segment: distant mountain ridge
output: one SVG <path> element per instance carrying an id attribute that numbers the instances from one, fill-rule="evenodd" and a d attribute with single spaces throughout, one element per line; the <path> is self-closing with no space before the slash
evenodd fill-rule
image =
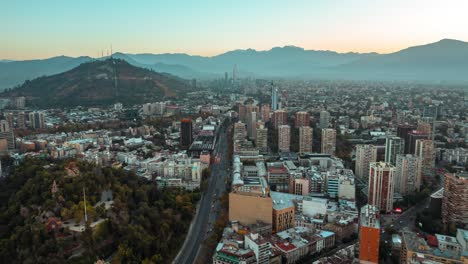
<path id="1" fill-rule="evenodd" d="M 374 80 L 408 80 L 434 82 L 445 81 L 468 82 L 468 43 L 458 40 L 444 39 L 437 42 L 418 46 L 410 47 L 397 52 L 387 54 L 369 53 L 339 53 L 332 51 L 306 50 L 302 48 L 293 46 L 275 47 L 266 51 L 258 51 L 251 49 L 230 51 L 216 56 L 207 57 L 177 53 L 151 54 L 147 53 L 137 54 L 115 53 L 113 57 L 123 59 L 135 66 L 151 69 L 158 72 L 165 72 L 188 79 L 195 78 L 207 79 L 212 78 L 223 78 L 226 71 L 231 77 L 233 66 L 237 64 L 240 77 L 278 78 L 317 79 L 351 79 Z M 63 72 L 92 59 L 88 57 L 71 58 L 62 56 L 43 60 L 4 62 L 0 62 L 0 90 L 20 84 L 25 80 L 40 76 Z"/>
<path id="2" fill-rule="evenodd" d="M 43 107 L 57 107 L 107 105 L 114 103 L 119 102 L 129 105 L 162 100 L 166 98 L 170 98 L 189 91 L 190 87 L 187 81 L 171 75 L 158 73 L 150 70 L 141 68 L 134 66 L 123 60 L 112 58 L 114 59 L 95 60 L 83 63 L 77 67 L 65 72 L 54 75 L 41 77 L 26 82 L 22 85 L 18 87 L 4 92 L 0 96 L 4 97 L 19 96 L 26 96 L 29 105 Z"/>

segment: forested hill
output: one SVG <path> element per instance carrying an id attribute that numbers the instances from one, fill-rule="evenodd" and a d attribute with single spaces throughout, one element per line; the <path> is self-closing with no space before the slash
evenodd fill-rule
<path id="1" fill-rule="evenodd" d="M 25 96 L 28 101 L 28 105 L 40 107 L 77 106 L 104 105 L 119 102 L 126 104 L 135 104 L 154 101 L 157 101 L 186 93 L 190 88 L 187 81 L 171 75 L 167 74 L 158 73 L 151 70 L 140 68 L 132 65 L 123 60 L 110 58 L 110 59 L 93 61 L 84 63 L 73 69 L 59 74 L 48 76 L 40 77 L 30 81 L 26 81 L 23 85 L 3 92 L 0 96 L 4 97 L 19 96 Z"/>
<path id="2" fill-rule="evenodd" d="M 87 163 L 70 160 L 66 161 L 52 161 L 32 159 L 27 159 L 21 164 L 13 168 L 11 175 L 0 180 L 0 263 L 92 263 L 99 259 L 104 259 L 112 255 L 113 263 L 170 263 L 183 243 L 188 228 L 195 211 L 195 204 L 199 197 L 199 192 L 190 192 L 180 189 L 158 189 L 154 183 L 121 169 L 103 168 Z M 88 221 L 84 232 L 70 231 L 79 228 L 84 222 L 83 188 L 85 189 Z"/>

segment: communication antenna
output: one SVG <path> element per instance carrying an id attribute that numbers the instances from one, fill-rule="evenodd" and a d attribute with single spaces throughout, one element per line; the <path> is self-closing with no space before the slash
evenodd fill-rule
<path id="1" fill-rule="evenodd" d="M 87 213 L 86 202 L 85 187 L 83 187 L 84 204 L 85 220 L 85 224 L 87 221 Z"/>

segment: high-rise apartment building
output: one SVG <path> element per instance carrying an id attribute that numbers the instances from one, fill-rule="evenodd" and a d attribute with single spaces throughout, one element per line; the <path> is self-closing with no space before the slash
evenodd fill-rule
<path id="1" fill-rule="evenodd" d="M 256 137 L 255 142 L 257 149 L 261 152 L 266 152 L 268 149 L 268 129 L 263 125 L 265 124 L 258 124 L 257 126 L 256 133 Z"/>
<path id="2" fill-rule="evenodd" d="M 307 126 L 302 126 L 300 127 L 299 128 L 299 153 L 312 153 L 313 130 L 311 127 Z"/>
<path id="3" fill-rule="evenodd" d="M 366 181 L 368 180 L 369 174 L 370 163 L 372 162 L 376 162 L 377 160 L 377 149 L 375 146 L 371 145 L 363 144 L 359 144 L 361 145 L 356 145 L 356 152 L 355 171 L 355 175 L 360 178 L 365 180 Z"/>
<path id="4" fill-rule="evenodd" d="M 265 104 L 261 106 L 260 113 L 262 121 L 266 123 L 270 121 L 270 115 L 271 109 L 269 104 Z"/>
<path id="5" fill-rule="evenodd" d="M 401 138 L 397 136 L 389 136 L 386 138 L 385 151 L 385 162 L 395 165 L 396 163 L 396 159 L 397 155 L 402 154 L 404 154 L 404 148 L 405 144 L 404 143 L 404 139 Z"/>
<path id="6" fill-rule="evenodd" d="M 379 210 L 377 207 L 370 205 L 364 205 L 361 209 L 359 220 L 360 221 L 359 228 L 359 247 L 360 245 L 359 257 L 360 263 L 378 263 L 379 257 L 380 228 L 379 214 Z"/>
<path id="7" fill-rule="evenodd" d="M 328 128 L 330 123 L 330 113 L 326 111 L 321 111 L 320 114 L 319 127 L 323 129 L 326 128 Z"/>
<path id="8" fill-rule="evenodd" d="M 394 181 L 394 173 L 395 167 L 389 163 L 381 162 L 375 162 L 370 164 L 369 178 L 368 191 L 368 204 L 378 207 L 380 211 L 388 213 L 393 210 Z"/>
<path id="9" fill-rule="evenodd" d="M 281 152 L 290 152 L 290 137 L 291 139 L 290 130 L 290 126 L 288 125 L 282 125 L 278 127 L 278 150 Z"/>
<path id="10" fill-rule="evenodd" d="M 452 223 L 459 226 L 466 226 L 468 223 L 468 172 L 463 172 L 461 173 L 449 173 L 445 174 L 444 192 L 442 202 L 442 222 L 446 231 L 447 231 Z"/>
<path id="11" fill-rule="evenodd" d="M 308 126 L 310 126 L 310 117 L 309 113 L 304 111 L 299 111 L 301 112 L 296 112 L 295 117 L 295 128 L 303 127 Z"/>
<path id="12" fill-rule="evenodd" d="M 273 124 L 276 130 L 279 126 L 288 124 L 288 115 L 286 111 L 282 110 L 276 110 L 273 114 Z"/>
<path id="13" fill-rule="evenodd" d="M 181 125 L 180 132 L 181 130 L 180 137 L 180 142 L 181 146 L 187 147 L 191 145 L 193 140 L 192 131 L 192 120 L 188 119 L 182 119 L 181 121 Z"/>
<path id="14" fill-rule="evenodd" d="M 30 128 L 36 129 L 45 128 L 45 116 L 43 112 L 35 112 L 37 111 L 29 113 Z"/>
<path id="15" fill-rule="evenodd" d="M 333 155 L 335 154 L 336 148 L 336 130 L 334 129 L 322 129 L 321 138 L 321 152 L 326 154 Z"/>
<path id="16" fill-rule="evenodd" d="M 417 141 L 416 139 L 415 150 L 415 155 L 421 159 L 422 163 L 422 174 L 425 176 L 431 176 L 434 174 L 435 162 L 435 153 L 434 144 L 432 140 L 426 139 L 418 139 Z"/>
<path id="17" fill-rule="evenodd" d="M 394 191 L 399 193 L 403 195 L 407 195 L 419 191 L 421 182 L 421 166 L 422 162 L 417 156 L 409 154 L 404 155 L 402 154 L 398 154 L 396 159 L 396 163 L 394 177 L 395 186 L 394 187 Z"/>
<path id="18" fill-rule="evenodd" d="M 429 118 L 425 118 L 421 120 L 418 120 L 417 131 L 419 131 L 426 134 L 430 135 L 432 132 L 432 126 L 431 119 Z"/>

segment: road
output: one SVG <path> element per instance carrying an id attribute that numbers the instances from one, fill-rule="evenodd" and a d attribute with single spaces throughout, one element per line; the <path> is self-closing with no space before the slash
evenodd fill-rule
<path id="1" fill-rule="evenodd" d="M 201 199 L 198 206 L 197 212 L 187 235 L 184 243 L 179 253 L 176 257 L 173 263 L 182 264 L 193 263 L 196 259 L 201 246 L 205 238 L 209 235 L 218 216 L 220 207 L 219 198 L 226 190 L 226 182 L 228 174 L 227 169 L 229 162 L 227 159 L 228 143 L 226 136 L 226 127 L 222 126 L 219 131 L 219 135 L 216 146 L 213 152 L 213 155 L 218 155 L 219 161 L 211 165 L 211 174 L 207 189 L 202 195 Z"/>

